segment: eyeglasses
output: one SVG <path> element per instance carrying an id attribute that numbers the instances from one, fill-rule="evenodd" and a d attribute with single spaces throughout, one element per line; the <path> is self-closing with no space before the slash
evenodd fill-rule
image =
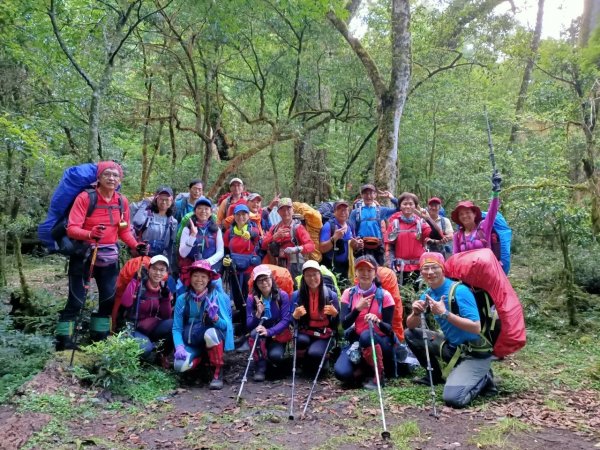
<path id="1" fill-rule="evenodd" d="M 203 188 L 201 187 L 194 187 L 190 188 L 190 191 L 197 192 L 202 192 L 203 190 Z"/>
<path id="2" fill-rule="evenodd" d="M 435 264 L 435 265 L 424 266 L 421 268 L 421 272 L 435 272 L 442 269 L 439 265 Z"/>
<path id="3" fill-rule="evenodd" d="M 109 179 L 113 178 L 114 179 L 118 179 L 120 178 L 120 174 L 118 172 L 114 172 L 104 171 L 101 175 L 102 178 Z"/>
<path id="4" fill-rule="evenodd" d="M 158 202 L 167 203 L 171 202 L 173 200 L 169 197 L 165 198 L 158 198 L 157 200 Z"/>
<path id="5" fill-rule="evenodd" d="M 160 267 L 156 267 L 152 266 L 148 269 L 154 272 L 160 273 L 164 273 L 168 272 L 168 269 L 166 268 Z"/>
<path id="6" fill-rule="evenodd" d="M 271 278 L 269 277 L 261 277 L 256 280 L 256 284 L 257 283 L 265 284 L 271 282 Z"/>

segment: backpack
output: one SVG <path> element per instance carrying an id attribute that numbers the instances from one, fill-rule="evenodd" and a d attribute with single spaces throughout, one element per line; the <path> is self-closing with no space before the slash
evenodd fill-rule
<path id="1" fill-rule="evenodd" d="M 338 299 L 341 295 L 338 285 L 337 279 L 335 275 L 324 265 L 320 265 L 321 277 L 322 275 L 324 286 L 328 287 L 331 291 L 336 293 L 338 295 Z M 296 284 L 299 288 L 302 278 L 302 273 L 296 277 Z"/>
<path id="2" fill-rule="evenodd" d="M 78 245 L 78 241 L 73 240 L 67 236 L 66 231 L 70 211 L 76 198 L 81 192 L 86 191 L 90 199 L 85 217 L 91 216 L 97 205 L 97 193 L 93 186 L 97 179 L 97 164 L 86 163 L 78 166 L 74 166 L 66 169 L 52 197 L 46 220 L 38 226 L 38 236 L 46 248 L 51 252 L 56 252 L 68 256 L 81 252 L 84 246 Z M 118 207 L 121 217 L 124 213 L 123 197 L 117 191 Z"/>
<path id="3" fill-rule="evenodd" d="M 357 211 L 355 222 L 355 233 L 358 235 L 360 229 L 361 221 L 361 215 L 364 204 L 361 202 L 359 206 L 356 207 Z M 379 224 L 380 224 L 381 220 L 381 207 L 378 205 L 376 205 L 376 215 L 374 218 L 366 219 L 364 220 L 375 221 Z"/>
<path id="4" fill-rule="evenodd" d="M 461 252 L 450 257 L 446 263 L 446 277 L 461 281 L 473 290 L 480 314 L 483 337 L 489 340 L 495 356 L 501 358 L 520 350 L 526 343 L 526 333 L 524 317 L 522 306 L 516 293 L 512 287 L 500 263 L 489 248 Z"/>
<path id="5" fill-rule="evenodd" d="M 172 234 L 174 218 L 171 214 L 168 218 L 165 230 L 159 240 L 153 240 L 149 241 L 151 254 L 163 254 L 165 250 L 168 250 L 172 248 L 174 239 Z M 143 241 L 142 236 L 148 228 L 155 213 L 151 211 L 149 205 L 146 209 L 146 218 L 142 226 L 138 229 L 134 226 L 137 237 L 139 241 Z M 132 219 L 135 215 L 131 215 Z M 168 240 L 166 239 L 168 234 Z"/>
<path id="6" fill-rule="evenodd" d="M 491 243 L 493 252 L 501 263 L 505 274 L 509 273 L 511 265 L 511 254 L 512 230 L 508 224 L 504 216 L 498 211 L 495 218 L 493 226 L 492 239 Z M 482 218 L 485 218 L 487 212 L 482 212 Z"/>
<path id="7" fill-rule="evenodd" d="M 317 208 L 321 216 L 323 224 L 326 222 L 330 221 L 334 216 L 334 202 L 322 202 Z"/>
<path id="8" fill-rule="evenodd" d="M 130 259 L 127 262 L 120 271 L 116 281 L 115 298 L 112 313 L 112 323 L 116 325 L 119 324 L 120 318 L 122 317 L 120 313 L 121 298 L 129 282 L 136 276 L 141 264 L 142 266 L 142 272 L 148 269 L 151 257 L 147 256 L 143 256 Z M 112 330 L 118 329 L 115 325 Z"/>
<path id="9" fill-rule="evenodd" d="M 375 299 L 377 300 L 379 308 L 379 314 L 381 315 L 382 311 L 383 297 L 384 297 L 383 290 L 381 287 L 377 287 L 375 293 Z M 357 288 L 358 287 L 354 286 L 350 288 L 349 295 L 349 307 L 350 311 L 352 310 L 354 294 L 355 296 Z"/>
<path id="10" fill-rule="evenodd" d="M 293 293 L 294 289 L 294 284 L 293 279 L 289 271 L 285 268 L 278 266 L 270 264 L 266 264 L 271 271 L 272 275 L 279 289 L 284 291 L 291 297 Z M 248 282 L 248 292 L 252 292 L 253 284 L 253 280 L 250 278 Z"/>

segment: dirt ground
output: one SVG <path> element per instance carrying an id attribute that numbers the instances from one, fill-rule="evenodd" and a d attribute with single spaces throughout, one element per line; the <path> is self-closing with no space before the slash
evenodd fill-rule
<path id="1" fill-rule="evenodd" d="M 75 403 L 88 396 L 95 396 L 93 403 L 88 403 L 95 413 L 94 419 L 79 417 L 60 425 L 64 428 L 60 436 L 48 435 L 38 448 L 71 449 L 179 449 L 229 448 L 268 449 L 274 448 L 299 449 L 409 448 L 420 449 L 466 449 L 489 448 L 539 449 L 588 449 L 600 447 L 600 396 L 597 391 L 554 392 L 531 392 L 518 398 L 500 397 L 470 409 L 456 410 L 440 406 L 438 400 L 439 420 L 431 416 L 431 405 L 412 407 L 399 405 L 384 391 L 385 416 L 392 440 L 383 441 L 381 437 L 382 423 L 377 394 L 360 389 L 346 391 L 331 377 L 318 381 L 305 418 L 301 420 L 303 406 L 313 380 L 298 376 L 296 386 L 294 420 L 288 420 L 291 379 L 246 383 L 240 406 L 235 403 L 246 362 L 246 355 L 232 354 L 228 358 L 225 388 L 221 391 L 210 391 L 205 383 L 185 386 L 144 408 L 127 408 L 127 401 L 114 398 L 107 392 L 88 391 L 79 385 L 62 365 L 53 363 L 20 390 L 22 394 L 34 391 L 40 393 L 68 393 Z M 21 448 L 36 432 L 42 430 L 51 420 L 52 414 L 18 413 L 14 406 L 0 407 L 0 448 L 8 450 Z M 482 430 L 493 426 L 504 417 L 511 417 L 529 425 L 525 431 L 503 434 L 496 446 L 482 445 L 477 438 Z M 546 401 L 549 394 L 563 405 L 559 408 L 549 408 Z M 111 402 L 122 401 L 125 407 L 111 408 Z"/>

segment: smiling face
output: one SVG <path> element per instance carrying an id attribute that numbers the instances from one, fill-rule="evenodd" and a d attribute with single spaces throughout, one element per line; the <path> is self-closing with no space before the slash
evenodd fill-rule
<path id="1" fill-rule="evenodd" d="M 312 268 L 307 268 L 303 273 L 303 277 L 306 283 L 310 290 L 316 290 L 319 286 L 321 282 L 321 273 L 319 270 Z"/>
<path id="2" fill-rule="evenodd" d="M 402 213 L 405 217 L 410 217 L 413 213 L 416 206 L 415 202 L 412 198 L 406 197 L 407 198 L 403 199 L 400 205 L 400 209 Z"/>
<path id="3" fill-rule="evenodd" d="M 463 207 L 458 208 L 458 217 L 459 221 L 466 230 L 471 230 L 476 227 L 475 220 L 476 215 L 471 208 Z"/>
<path id="4" fill-rule="evenodd" d="M 375 191 L 371 189 L 365 189 L 361 194 L 364 204 L 368 206 L 372 204 L 376 199 L 377 195 L 376 191 Z"/>
<path id="5" fill-rule="evenodd" d="M 232 195 L 236 198 L 241 196 L 242 193 L 244 188 L 243 184 L 236 181 L 230 184 L 230 191 Z"/>
<path id="6" fill-rule="evenodd" d="M 255 282 L 258 289 L 261 293 L 263 297 L 269 297 L 272 289 L 273 283 L 271 276 L 266 275 L 262 275 L 257 278 Z"/>
<path id="7" fill-rule="evenodd" d="M 190 200 L 192 203 L 203 195 L 203 187 L 202 183 L 197 183 L 190 187 L 189 190 L 190 196 Z"/>
<path id="8" fill-rule="evenodd" d="M 166 213 L 166 212 L 172 204 L 173 200 L 173 198 L 169 195 L 165 193 L 162 193 L 157 196 L 156 201 L 159 213 Z"/>
<path id="9" fill-rule="evenodd" d="M 376 276 L 376 270 L 373 268 L 365 264 L 361 264 L 356 269 L 356 273 L 360 286 L 364 289 L 368 289 L 372 284 Z"/>
<path id="10" fill-rule="evenodd" d="M 426 263 L 421 268 L 421 275 L 428 286 L 435 289 L 443 284 L 445 279 L 444 272 L 442 268 L 439 264 L 431 263 Z"/>
<path id="11" fill-rule="evenodd" d="M 198 220 L 198 222 L 202 224 L 207 222 L 208 221 L 210 217 L 212 212 L 210 207 L 207 205 L 201 205 L 203 204 L 199 205 L 195 208 L 195 215 Z"/>
<path id="12" fill-rule="evenodd" d="M 207 287 L 210 281 L 210 275 L 206 272 L 202 270 L 197 270 L 192 273 L 190 279 L 190 284 L 193 289 L 198 293 L 203 292 Z"/>
<path id="13" fill-rule="evenodd" d="M 165 275 L 168 271 L 167 265 L 162 262 L 158 262 L 148 267 L 148 274 L 150 282 L 154 286 L 158 286 L 163 279 Z"/>
<path id="14" fill-rule="evenodd" d="M 278 213 L 282 219 L 282 222 L 287 225 L 292 221 L 293 213 L 292 207 L 287 206 L 283 206 L 278 208 Z"/>
<path id="15" fill-rule="evenodd" d="M 336 219 L 341 225 L 345 224 L 348 219 L 349 215 L 349 207 L 345 205 L 341 205 L 336 208 L 334 215 Z"/>
<path id="16" fill-rule="evenodd" d="M 98 180 L 98 185 L 107 189 L 112 190 L 116 190 L 120 183 L 120 172 L 116 169 L 109 168 L 103 171 L 100 176 Z"/>
<path id="17" fill-rule="evenodd" d="M 234 219 L 239 229 L 240 228 L 247 223 L 249 219 L 249 215 L 247 212 L 243 211 L 239 212 L 234 215 Z"/>
<path id="18" fill-rule="evenodd" d="M 247 205 L 251 212 L 257 214 L 261 206 L 261 200 L 258 196 L 257 198 L 251 200 L 247 200 Z"/>
<path id="19" fill-rule="evenodd" d="M 435 202 L 432 203 L 428 205 L 428 209 L 430 216 L 434 219 L 438 219 L 440 209 L 442 204 Z"/>

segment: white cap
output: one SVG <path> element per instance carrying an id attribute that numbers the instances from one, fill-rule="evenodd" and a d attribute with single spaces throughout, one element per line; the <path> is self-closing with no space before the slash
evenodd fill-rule
<path id="1" fill-rule="evenodd" d="M 232 178 L 229 183 L 230 187 L 233 183 L 237 182 L 243 185 L 244 184 L 242 180 L 241 179 L 236 177 L 237 178 Z"/>
<path id="2" fill-rule="evenodd" d="M 321 270 L 318 262 L 314 260 L 309 260 L 305 262 L 302 267 L 302 272 L 310 268 L 315 269 L 319 271 Z"/>
<path id="3" fill-rule="evenodd" d="M 168 269 L 169 267 L 169 262 L 167 258 L 163 255 L 154 255 L 150 260 L 149 266 L 150 264 L 150 266 L 160 262 L 164 263 L 167 267 Z"/>

